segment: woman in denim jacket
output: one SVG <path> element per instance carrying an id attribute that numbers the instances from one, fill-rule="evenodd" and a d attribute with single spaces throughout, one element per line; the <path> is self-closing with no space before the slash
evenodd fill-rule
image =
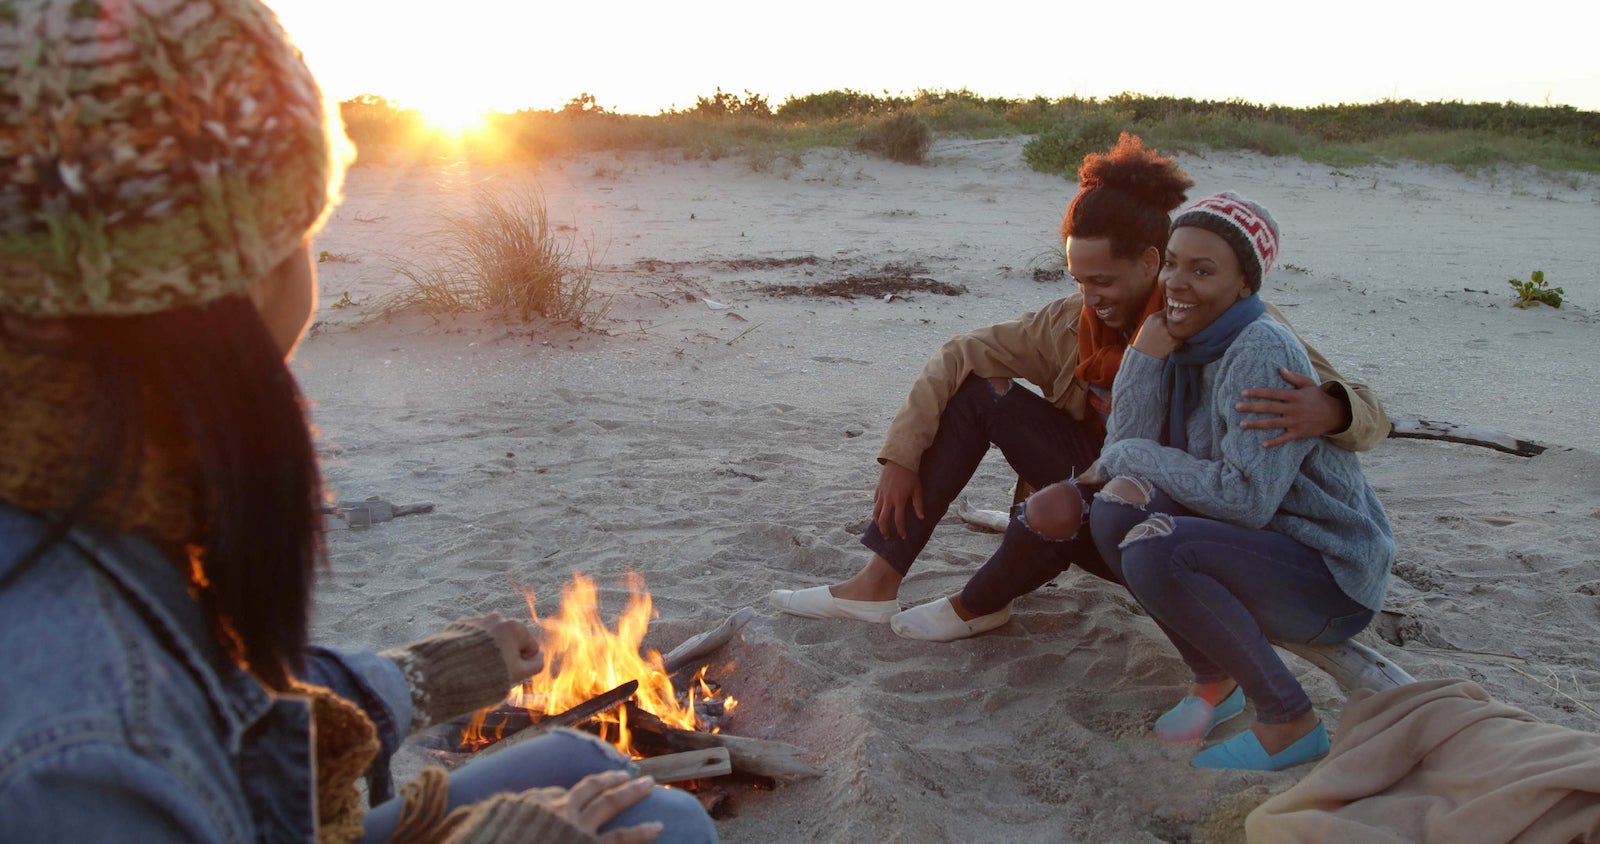
<path id="1" fill-rule="evenodd" d="M 626 760 L 588 735 L 558 732 L 466 766 L 450 777 L 433 767 L 394 797 L 387 775 L 388 758 L 406 732 L 492 704 L 542 663 L 528 627 L 493 615 L 456 621 L 436 636 L 386 653 L 342 653 L 309 646 L 306 629 L 315 571 L 322 559 L 319 475 L 302 402 L 285 360 L 309 320 L 316 292 L 308 241 L 337 196 L 347 144 L 307 69 L 270 12 L 255 0 L 4 0 L 0 8 L 0 231 L 0 589 L 0 664 L 7 666 L 0 710 L 0 841 L 384 841 L 398 828 L 407 841 L 705 841 L 716 837 L 697 800 L 632 776 Z M 364 774 L 376 810 L 364 813 L 358 782 Z"/>

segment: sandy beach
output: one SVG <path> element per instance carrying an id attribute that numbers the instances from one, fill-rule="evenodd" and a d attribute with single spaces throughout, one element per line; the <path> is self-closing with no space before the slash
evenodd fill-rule
<path id="1" fill-rule="evenodd" d="M 836 582 L 859 568 L 882 435 L 924 360 L 949 336 L 1036 308 L 1073 289 L 1056 277 L 1059 221 L 1075 185 L 1026 168 L 1019 139 L 942 139 L 925 167 L 897 164 L 840 149 L 754 166 L 742 159 L 678 161 L 675 154 L 588 155 L 531 167 L 358 165 L 315 249 L 341 258 L 321 264 L 321 311 L 293 366 L 313 409 L 328 486 L 338 498 L 435 503 L 435 512 L 329 534 L 332 569 L 319 584 L 315 634 L 324 643 L 378 648 L 426 635 L 459 615 L 491 611 L 527 615 L 517 584 L 532 587 L 545 614 L 575 571 L 596 579 L 610 614 L 622 608 L 625 572 L 642 573 L 658 613 L 647 643 L 664 649 L 748 605 L 759 615 L 718 659 L 719 680 L 743 702 L 728 731 L 800 744 L 825 775 L 739 796 L 719 830 L 726 841 L 1241 841 L 1243 814 L 1304 774 L 1193 771 L 1186 751 L 1153 741 L 1148 726 L 1189 680 L 1175 652 L 1125 591 L 1073 571 L 1017 603 L 1013 621 L 990 634 L 948 645 L 901 640 L 884 625 L 780 617 L 765 603 L 768 590 Z M 1271 207 L 1283 229 L 1283 252 L 1262 293 L 1349 378 L 1372 385 L 1392 415 L 1486 426 L 1551 447 L 1534 459 L 1446 443 L 1391 440 L 1362 459 L 1394 523 L 1399 552 L 1384 614 L 1361 636 L 1418 678 L 1463 677 L 1548 722 L 1600 732 L 1600 351 L 1600 179 L 1511 172 L 1476 176 L 1416 165 L 1339 170 L 1294 159 L 1223 153 L 1177 157 L 1198 183 L 1191 197 L 1229 188 Z M 411 314 L 373 321 L 372 303 L 401 282 L 393 262 L 422 257 L 440 211 L 466 206 L 474 189 L 535 181 L 543 188 L 552 221 L 591 253 L 610 308 L 596 329 Z M 900 592 L 907 606 L 954 592 L 999 543 L 950 514 Z M 927 278 L 965 291 L 850 299 L 771 292 L 851 278 Z M 1516 310 L 1507 280 L 1539 270 L 1567 292 L 1566 307 Z M 1004 508 L 1013 476 L 993 452 L 967 491 L 979 507 Z M 1334 730 L 1345 698 L 1333 680 L 1298 662 L 1315 706 Z"/>

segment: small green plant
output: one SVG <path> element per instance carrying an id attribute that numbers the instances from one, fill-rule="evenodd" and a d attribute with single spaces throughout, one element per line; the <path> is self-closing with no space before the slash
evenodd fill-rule
<path id="1" fill-rule="evenodd" d="M 1542 270 L 1534 270 L 1530 276 L 1530 280 L 1525 282 L 1518 279 L 1511 279 L 1507 282 L 1516 292 L 1518 299 L 1513 306 L 1519 308 L 1527 308 L 1537 304 L 1544 304 L 1554 308 L 1560 308 L 1564 291 L 1563 287 L 1549 287 Z"/>

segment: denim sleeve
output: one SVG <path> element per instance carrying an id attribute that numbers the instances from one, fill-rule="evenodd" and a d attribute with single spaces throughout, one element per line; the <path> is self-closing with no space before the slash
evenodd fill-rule
<path id="1" fill-rule="evenodd" d="M 398 666 L 390 660 L 375 653 L 358 651 L 346 652 L 313 646 L 306 650 L 303 680 L 325 687 L 360 707 L 374 723 L 381 747 L 367 775 L 370 805 L 377 805 L 393 796 L 393 781 L 389 768 L 391 759 L 403 740 L 412 720 L 412 706 L 409 687 Z"/>
<path id="2" fill-rule="evenodd" d="M 108 736 L 104 740 L 70 741 L 7 769 L 5 786 L 0 791 L 0 827 L 5 841 L 209 842 L 253 839 L 246 811 L 212 786 L 221 772 L 196 770 L 180 753 L 139 753 Z"/>

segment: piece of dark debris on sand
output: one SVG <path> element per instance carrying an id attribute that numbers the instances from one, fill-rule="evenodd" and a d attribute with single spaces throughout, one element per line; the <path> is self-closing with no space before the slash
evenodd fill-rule
<path id="1" fill-rule="evenodd" d="M 889 294 L 904 295 L 909 292 L 925 292 L 948 296 L 957 296 L 967 292 L 967 288 L 937 281 L 933 279 L 901 273 L 858 276 L 854 275 L 842 279 L 807 285 L 780 285 L 763 288 L 763 292 L 771 296 L 784 297 L 807 296 L 852 299 L 859 297 L 881 298 Z"/>

